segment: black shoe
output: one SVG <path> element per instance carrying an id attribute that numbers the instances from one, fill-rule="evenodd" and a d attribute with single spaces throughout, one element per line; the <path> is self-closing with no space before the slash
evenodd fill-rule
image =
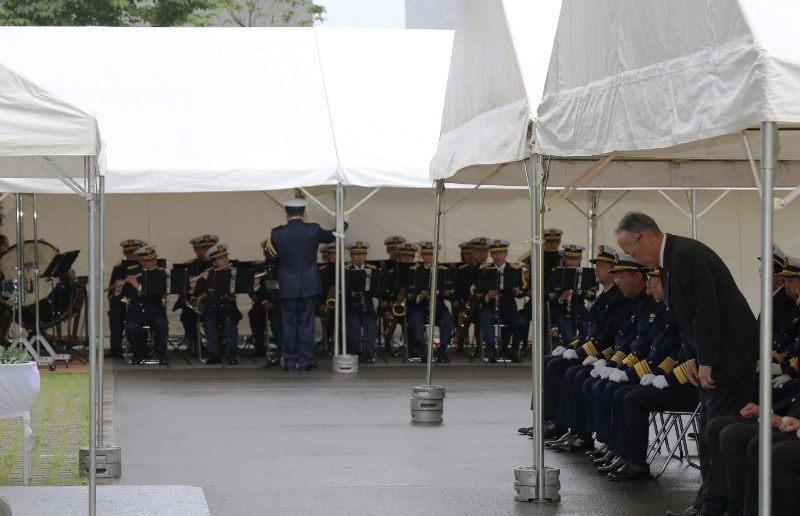
<path id="1" fill-rule="evenodd" d="M 159 358 L 159 365 L 168 365 L 166 353 L 162 352 L 158 354 Z"/>
<path id="2" fill-rule="evenodd" d="M 218 364 L 222 363 L 222 360 L 220 356 L 213 354 L 209 354 L 206 359 L 206 365 Z"/>
<path id="3" fill-rule="evenodd" d="M 560 445 L 566 442 L 577 435 L 567 432 L 559 438 L 554 440 L 544 442 L 544 447 L 547 449 L 553 449 L 554 446 Z"/>
<path id="4" fill-rule="evenodd" d="M 287 366 L 283 366 L 282 370 L 287 372 L 290 371 L 290 368 Z"/>
<path id="5" fill-rule="evenodd" d="M 613 462 L 616 458 L 616 453 L 612 451 L 608 451 L 602 456 L 592 460 L 592 465 L 599 467 L 605 466 Z"/>
<path id="6" fill-rule="evenodd" d="M 238 365 L 239 363 L 238 357 L 231 357 L 233 358 L 229 358 L 227 362 L 230 365 Z"/>
<path id="7" fill-rule="evenodd" d="M 528 435 L 530 431 L 532 434 L 532 427 L 521 427 L 518 429 L 518 433 L 521 435 Z"/>
<path id="8" fill-rule="evenodd" d="M 612 472 L 617 470 L 627 462 L 629 462 L 625 458 L 621 456 L 617 456 L 614 461 L 604 466 L 597 467 L 597 472 L 605 475 Z"/>
<path id="9" fill-rule="evenodd" d="M 143 357 L 134 355 L 131 360 L 131 364 L 134 365 L 142 365 L 144 360 L 144 358 Z"/>
<path id="10" fill-rule="evenodd" d="M 493 364 L 497 363 L 497 357 L 496 352 L 494 348 L 488 348 L 484 350 L 484 357 L 489 363 Z"/>
<path id="11" fill-rule="evenodd" d="M 375 357 L 373 354 L 367 353 L 364 360 L 366 364 L 374 364 L 375 362 Z M 313 367 L 310 363 L 308 367 L 314 368 Z"/>
<path id="12" fill-rule="evenodd" d="M 110 350 L 104 354 L 104 358 L 107 359 L 114 359 L 121 358 L 124 356 L 123 355 L 122 351 L 116 350 Z"/>
<path id="13" fill-rule="evenodd" d="M 308 372 L 312 371 L 313 367 L 313 365 L 312 364 L 308 364 L 301 370 Z"/>
<path id="14" fill-rule="evenodd" d="M 562 443 L 554 445 L 551 449 L 555 451 L 568 451 L 566 452 L 584 451 L 595 448 L 594 440 L 590 438 L 584 438 L 577 435 Z"/>
<path id="15" fill-rule="evenodd" d="M 437 353 L 436 358 L 436 362 L 440 364 L 450 363 L 451 362 L 449 358 L 444 350 L 439 350 Z"/>
<path id="16" fill-rule="evenodd" d="M 266 351 L 264 350 L 256 350 L 253 355 L 254 358 L 259 358 L 266 357 Z"/>
<path id="17" fill-rule="evenodd" d="M 562 436 L 566 433 L 567 429 L 566 428 L 551 421 L 546 421 L 543 426 L 543 438 L 546 440 L 555 440 Z"/>
<path id="18" fill-rule="evenodd" d="M 586 456 L 591 460 L 597 459 L 605 456 L 608 451 L 607 445 L 603 444 L 601 447 L 596 449 L 587 451 Z"/>
<path id="19" fill-rule="evenodd" d="M 637 464 L 631 461 L 629 461 L 617 470 L 608 474 L 608 478 L 615 481 L 646 480 L 652 478 L 650 472 L 649 467 Z"/>
<path id="20" fill-rule="evenodd" d="M 691 506 L 681 511 L 667 511 L 665 516 L 696 516 L 701 514 L 701 510 L 694 507 L 695 506 Z"/>

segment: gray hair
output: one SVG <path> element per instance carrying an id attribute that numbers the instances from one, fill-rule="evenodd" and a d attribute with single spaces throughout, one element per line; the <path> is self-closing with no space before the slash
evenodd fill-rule
<path id="1" fill-rule="evenodd" d="M 637 235 L 641 234 L 645 231 L 650 231 L 656 235 L 660 235 L 661 231 L 653 218 L 641 212 L 630 211 L 626 213 L 620 221 L 615 231 L 615 234 L 626 232 Z"/>

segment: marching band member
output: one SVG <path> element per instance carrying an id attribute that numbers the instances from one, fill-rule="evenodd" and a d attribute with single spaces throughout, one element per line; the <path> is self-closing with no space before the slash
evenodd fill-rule
<path id="1" fill-rule="evenodd" d="M 204 257 L 212 262 L 212 267 L 203 272 L 200 277 L 190 283 L 190 288 L 194 290 L 195 295 L 205 295 L 205 302 L 200 316 L 207 340 L 208 353 L 206 361 L 206 365 L 222 363 L 223 357 L 220 342 L 223 338 L 226 344 L 225 357 L 229 365 L 238 365 L 238 323 L 243 317 L 237 306 L 235 294 L 215 295 L 212 287 L 209 283 L 209 276 L 212 271 L 219 271 L 235 269 L 234 264 L 229 260 L 227 244 L 219 243 L 207 249 Z"/>
<path id="2" fill-rule="evenodd" d="M 157 354 L 160 365 L 167 365 L 166 353 L 168 330 L 168 325 L 164 303 L 161 295 L 141 295 L 142 287 L 140 279 L 144 271 L 163 269 L 158 266 L 157 255 L 154 244 L 138 248 L 134 253 L 139 261 L 139 265 L 133 265 L 128 269 L 125 284 L 122 291 L 123 296 L 128 297 L 128 308 L 126 316 L 126 330 L 133 354 L 132 364 L 141 364 L 145 357 L 146 351 L 143 345 L 144 326 L 148 326 L 154 331 L 154 348 Z"/>
<path id="3" fill-rule="evenodd" d="M 416 293 L 412 292 L 409 296 L 409 330 L 416 345 L 420 357 L 426 356 L 425 325 L 428 319 L 430 307 L 430 290 L 422 290 Z M 436 357 L 436 363 L 449 363 L 450 361 L 446 354 L 446 350 L 450 343 L 453 331 L 454 323 L 453 317 L 445 305 L 445 285 L 440 284 L 437 289 L 441 294 L 437 297 L 436 310 L 436 324 L 439 328 L 440 334 L 440 342 Z M 416 271 L 421 268 L 430 270 L 433 262 L 433 242 L 427 241 L 419 242 L 422 263 L 414 266 L 409 270 Z M 440 265 L 439 270 L 444 272 L 448 269 L 444 266 Z"/>
<path id="4" fill-rule="evenodd" d="M 347 332 L 348 349 L 350 354 L 358 355 L 361 363 L 374 363 L 375 357 L 375 348 L 378 332 L 377 317 L 371 293 L 371 285 L 367 284 L 364 291 L 358 292 L 350 292 L 346 300 Z M 369 243 L 358 241 L 347 246 L 351 257 L 351 263 L 346 266 L 346 271 L 353 270 L 377 271 L 376 266 L 366 263 L 367 252 Z M 372 279 L 368 276 L 367 283 Z M 363 343 L 362 340 L 362 328 L 363 330 Z"/>
<path id="5" fill-rule="evenodd" d="M 126 322 L 125 318 L 128 307 L 123 301 L 122 291 L 127 273 L 127 264 L 119 262 L 113 266 L 109 284 L 108 293 L 109 309 L 107 313 L 109 319 L 110 349 L 104 356 L 108 358 L 119 358 L 123 357 L 122 338 Z M 136 260 L 134 252 L 147 244 L 143 241 L 138 239 L 129 239 L 119 242 L 126 260 Z"/>
<path id="6" fill-rule="evenodd" d="M 250 325 L 256 358 L 266 356 L 266 347 L 265 339 L 268 320 L 276 343 L 280 345 L 280 333 L 281 329 L 280 310 L 277 291 L 268 289 L 266 283 L 270 270 L 265 261 L 255 262 L 255 271 L 257 275 L 254 279 L 253 287 L 249 293 L 253 304 L 248 313 L 248 320 Z M 264 248 L 266 241 L 261 241 L 260 249 Z"/>
<path id="7" fill-rule="evenodd" d="M 198 275 L 207 267 L 202 267 L 202 264 L 205 260 L 205 254 L 209 248 L 219 242 L 219 236 L 212 234 L 203 234 L 194 238 L 189 241 L 196 256 L 182 263 L 191 267 L 190 275 Z M 173 306 L 173 311 L 182 308 L 180 316 L 180 320 L 184 330 L 185 339 L 190 349 L 197 346 L 198 340 L 197 332 L 198 314 L 187 305 L 185 299 L 181 299 Z"/>

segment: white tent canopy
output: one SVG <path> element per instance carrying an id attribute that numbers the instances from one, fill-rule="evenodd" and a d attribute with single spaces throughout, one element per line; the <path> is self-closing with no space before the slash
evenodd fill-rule
<path id="1" fill-rule="evenodd" d="M 317 185 L 430 187 L 427 164 L 436 147 L 453 32 L 382 30 L 291 28 L 197 28 L 1 27 L 0 46 L 14 50 L 1 57 L 8 66 L 97 116 L 102 124 L 109 171 L 105 189 L 108 193 L 272 190 Z M 0 180 L 0 191 L 63 192 L 64 188 L 56 181 Z"/>
<path id="2" fill-rule="evenodd" d="M 67 103 L 0 63 L 0 152 L 0 178 L 53 178 L 52 173 L 33 159 L 46 159 L 55 164 L 70 178 L 83 178 L 85 171 L 84 156 L 98 154 L 100 144 L 97 123 L 94 117 Z"/>
<path id="3" fill-rule="evenodd" d="M 439 147 L 431 165 L 431 178 L 476 183 L 501 168 L 488 182 L 498 184 L 525 184 L 521 163 L 530 154 L 526 143 L 532 125 L 537 153 L 559 157 L 551 163 L 548 187 L 559 188 L 576 183 L 581 188 L 607 189 L 612 188 L 757 188 L 747 154 L 746 138 L 754 159 L 760 158 L 758 116 L 795 123 L 800 108 L 793 105 L 778 109 L 776 105 L 796 91 L 786 86 L 800 70 L 788 57 L 797 46 L 797 34 L 784 39 L 773 34 L 789 21 L 772 24 L 771 16 L 789 20 L 797 7 L 778 0 L 768 8 L 754 2 L 714 2 L 709 13 L 697 12 L 705 4 L 684 0 L 677 3 L 622 1 L 564 1 L 558 18 L 559 1 L 532 4 L 520 0 L 466 1 L 459 13 Z M 790 124 L 783 124 L 781 161 L 775 175 L 776 188 L 793 188 L 800 184 L 800 138 Z M 649 148 L 677 146 L 654 153 L 621 144 L 627 136 L 646 143 Z M 613 159 L 590 177 L 581 179 L 603 156 L 613 152 Z M 669 107 L 694 105 L 702 112 L 692 119 Z M 614 76 L 620 62 L 634 63 L 634 69 Z M 485 78 L 475 87 L 462 87 L 471 76 Z M 763 90 L 769 96 L 756 102 L 755 95 Z M 752 10 L 757 18 L 742 21 Z"/>

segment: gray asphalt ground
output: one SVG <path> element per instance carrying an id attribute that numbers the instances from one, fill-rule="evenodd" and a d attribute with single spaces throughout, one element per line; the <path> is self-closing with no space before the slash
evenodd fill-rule
<path id="1" fill-rule="evenodd" d="M 419 364 L 375 364 L 352 374 L 333 374 L 327 359 L 313 372 L 287 372 L 277 369 L 263 370 L 249 359 L 234 367 L 207 366 L 173 357 L 169 368 L 155 366 L 137 367 L 115 362 L 114 434 L 122 450 L 122 486 L 163 485 L 201 487 L 212 515 L 522 515 L 533 514 L 592 515 L 661 515 L 666 510 L 688 507 L 700 482 L 698 471 L 674 460 L 659 481 L 613 483 L 597 474 L 582 454 L 546 453 L 546 465 L 560 468 L 562 501 L 555 503 L 527 503 L 514 501 L 514 467 L 532 465 L 532 441 L 516 432 L 517 427 L 530 425 L 531 365 L 469 364 L 463 355 L 453 354 L 453 364 L 434 368 L 433 383 L 447 388 L 443 425 L 428 426 L 410 423 L 411 388 L 425 383 L 425 367 Z M 653 469 L 664 460 L 657 457 Z"/>

